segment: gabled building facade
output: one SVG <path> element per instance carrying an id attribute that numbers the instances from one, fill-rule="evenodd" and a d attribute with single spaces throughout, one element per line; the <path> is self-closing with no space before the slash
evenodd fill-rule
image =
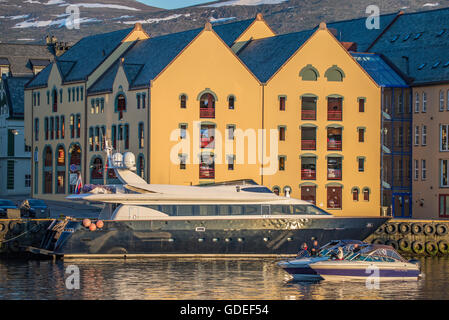
<path id="1" fill-rule="evenodd" d="M 382 106 L 390 90 L 408 90 L 405 82 L 381 56 L 360 54 L 348 51 L 356 48 L 339 40 L 335 32 L 322 23 L 317 29 L 276 36 L 260 14 L 254 19 L 219 25 L 206 24 L 203 28 L 152 38 L 138 24 L 134 28 L 84 38 L 28 83 L 25 94 L 27 140 L 35 155 L 32 167 L 32 195 L 47 199 L 61 199 L 73 192 L 77 177 L 81 175 L 84 182 L 94 184 L 117 183 L 112 171 L 107 170 L 104 150 L 104 138 L 110 140 L 117 151 L 136 154 L 136 171 L 150 183 L 191 185 L 241 179 L 252 179 L 278 193 L 308 200 L 337 215 L 378 215 L 391 206 L 391 200 L 385 200 L 381 168 L 385 152 L 380 133 L 385 125 Z M 33 105 L 33 99 L 37 94 L 44 98 L 40 105 Z"/>

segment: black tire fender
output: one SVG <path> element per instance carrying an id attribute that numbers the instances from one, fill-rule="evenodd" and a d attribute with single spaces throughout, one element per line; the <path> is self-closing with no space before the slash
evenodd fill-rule
<path id="1" fill-rule="evenodd" d="M 438 253 L 438 247 L 436 243 L 432 241 L 427 241 L 425 245 L 426 251 L 429 255 L 434 256 Z"/>
<path id="2" fill-rule="evenodd" d="M 396 232 L 397 230 L 397 226 L 395 224 L 391 223 L 390 223 L 385 226 L 385 232 L 388 234 L 392 234 Z"/>
<path id="3" fill-rule="evenodd" d="M 447 241 L 443 240 L 442 240 L 438 242 L 438 249 L 440 253 L 444 254 L 448 254 L 449 252 L 449 243 Z"/>
<path id="4" fill-rule="evenodd" d="M 398 229 L 400 233 L 405 235 L 406 234 L 410 233 L 411 227 L 409 224 L 409 223 L 404 222 L 399 224 Z"/>
<path id="5" fill-rule="evenodd" d="M 403 238 L 398 241 L 398 246 L 401 251 L 410 251 L 411 249 L 411 245 L 410 241 L 405 238 Z"/>
<path id="6" fill-rule="evenodd" d="M 419 223 L 413 223 L 411 226 L 411 230 L 412 234 L 417 235 L 421 234 L 423 230 L 423 226 Z"/>
<path id="7" fill-rule="evenodd" d="M 425 224 L 423 228 L 423 231 L 426 236 L 434 235 L 435 233 L 436 227 L 431 224 Z"/>
<path id="8" fill-rule="evenodd" d="M 423 243 L 420 241 L 414 241 L 412 244 L 412 248 L 413 252 L 417 254 L 421 254 L 425 251 L 425 247 Z"/>
<path id="9" fill-rule="evenodd" d="M 444 224 L 438 224 L 437 226 L 436 224 L 435 230 L 436 228 L 436 233 L 438 236 L 442 236 L 447 234 L 448 232 L 448 227 Z"/>

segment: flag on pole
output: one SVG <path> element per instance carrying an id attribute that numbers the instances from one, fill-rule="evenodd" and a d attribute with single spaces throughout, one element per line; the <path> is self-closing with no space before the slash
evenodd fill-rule
<path id="1" fill-rule="evenodd" d="M 80 194 L 83 186 L 81 176 L 81 174 L 79 174 L 78 177 L 76 184 L 75 190 L 75 194 Z"/>

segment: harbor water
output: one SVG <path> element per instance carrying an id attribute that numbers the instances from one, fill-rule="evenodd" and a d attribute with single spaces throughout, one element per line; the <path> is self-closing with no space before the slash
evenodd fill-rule
<path id="1" fill-rule="evenodd" d="M 40 300 L 55 299 L 67 300 L 80 299 L 150 299 L 154 300 L 165 299 L 258 299 L 290 300 L 313 299 L 346 299 L 350 300 L 369 299 L 449 299 L 449 257 L 421 258 L 423 277 L 417 281 L 380 281 L 378 288 L 372 286 L 368 288 L 365 281 L 324 281 L 313 283 L 292 282 L 290 277 L 275 264 L 280 259 L 256 259 L 168 258 L 137 260 L 90 260 L 40 261 L 36 260 L 24 261 L 4 260 L 0 262 L 0 299 L 36 299 Z"/>

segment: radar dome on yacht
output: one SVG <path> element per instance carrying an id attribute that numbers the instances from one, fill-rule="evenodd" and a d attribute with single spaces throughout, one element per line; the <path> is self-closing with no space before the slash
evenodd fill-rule
<path id="1" fill-rule="evenodd" d="M 124 166 L 128 169 L 134 171 L 136 170 L 136 164 L 135 155 L 131 152 L 125 152 L 123 156 L 124 160 Z"/>
<path id="2" fill-rule="evenodd" d="M 123 155 L 120 153 L 114 153 L 112 156 L 112 162 L 115 167 L 122 167 L 123 163 Z"/>

